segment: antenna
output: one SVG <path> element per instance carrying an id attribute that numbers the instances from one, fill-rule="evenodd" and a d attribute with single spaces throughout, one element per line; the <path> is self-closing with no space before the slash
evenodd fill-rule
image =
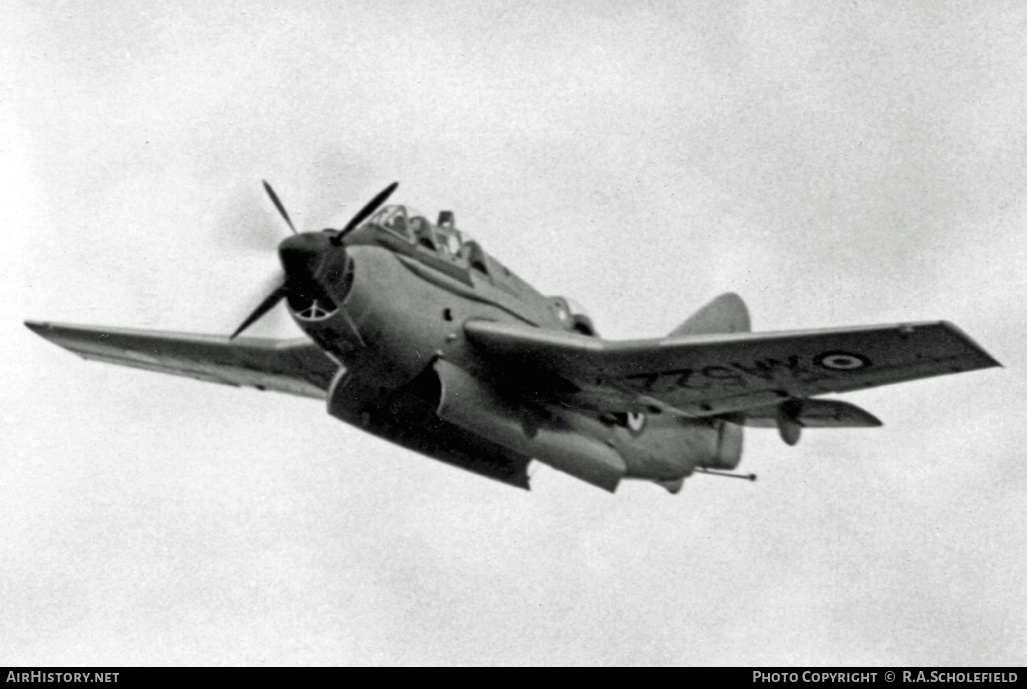
<path id="1" fill-rule="evenodd" d="M 739 474 L 713 470 L 699 467 L 696 467 L 695 471 L 711 475 L 742 479 L 754 482 L 758 479 L 756 474 Z"/>

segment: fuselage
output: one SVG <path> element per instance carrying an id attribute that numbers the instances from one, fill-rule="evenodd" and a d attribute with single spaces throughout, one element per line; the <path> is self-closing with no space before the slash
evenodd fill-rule
<path id="1" fill-rule="evenodd" d="M 505 370 L 492 365 L 464 337 L 463 324 L 470 320 L 509 321 L 544 329 L 595 335 L 591 320 L 573 303 L 563 297 L 544 296 L 448 223 L 434 224 L 400 206 L 387 206 L 346 237 L 344 251 L 328 255 L 312 288 L 294 290 L 288 301 L 290 314 L 307 334 L 343 366 L 329 394 L 329 411 L 336 417 L 435 458 L 460 464 L 449 457 L 454 435 L 465 435 L 472 451 L 489 452 L 501 447 L 519 457 L 538 459 L 611 490 L 620 478 L 647 478 L 674 488 L 699 465 L 733 468 L 740 450 L 740 431 L 726 438 L 723 422 L 691 422 L 665 415 L 597 409 L 573 409 L 557 402 L 557 392 L 565 396 L 575 386 L 564 380 L 539 380 L 531 370 Z M 320 240 L 312 232 L 308 239 L 292 238 L 315 253 Z M 303 270 L 303 256 L 283 254 L 283 264 L 289 274 L 289 259 Z"/>

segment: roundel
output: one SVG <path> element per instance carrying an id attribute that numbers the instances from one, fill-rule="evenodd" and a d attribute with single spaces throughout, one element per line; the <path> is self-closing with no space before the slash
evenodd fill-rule
<path id="1" fill-rule="evenodd" d="M 646 423 L 646 416 L 644 412 L 626 412 L 626 425 L 629 431 L 634 434 L 638 434 L 643 431 Z"/>
<path id="2" fill-rule="evenodd" d="M 824 352 L 814 358 L 814 363 L 823 368 L 831 370 L 844 371 L 853 371 L 865 368 L 871 364 L 869 359 L 861 355 L 848 352 L 838 351 Z"/>

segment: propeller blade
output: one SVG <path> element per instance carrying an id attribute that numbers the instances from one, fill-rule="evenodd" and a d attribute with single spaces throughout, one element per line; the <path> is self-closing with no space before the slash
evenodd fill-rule
<path id="1" fill-rule="evenodd" d="M 359 211 L 347 224 L 342 230 L 331 239 L 333 245 L 340 246 L 344 237 L 357 227 L 381 206 L 395 190 L 398 186 L 398 182 L 394 182 L 383 190 Z"/>
<path id="2" fill-rule="evenodd" d="M 287 291 L 286 284 L 283 282 L 279 287 L 261 302 L 258 306 L 228 339 L 233 339 L 268 312 L 282 299 L 287 295 Z"/>
<path id="3" fill-rule="evenodd" d="M 262 180 L 265 189 L 277 209 L 282 216 L 283 217 L 294 234 L 298 234 L 283 205 L 268 182 L 264 180 Z"/>

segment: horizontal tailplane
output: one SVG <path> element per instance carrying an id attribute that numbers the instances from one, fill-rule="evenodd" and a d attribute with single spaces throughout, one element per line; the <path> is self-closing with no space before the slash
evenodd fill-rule
<path id="1" fill-rule="evenodd" d="M 840 428 L 877 427 L 883 425 L 881 421 L 865 410 L 853 404 L 839 400 L 809 399 L 791 399 L 778 404 L 752 408 L 731 417 L 736 422 L 755 427 L 777 427 L 782 438 L 789 445 L 796 445 L 803 428 Z"/>

